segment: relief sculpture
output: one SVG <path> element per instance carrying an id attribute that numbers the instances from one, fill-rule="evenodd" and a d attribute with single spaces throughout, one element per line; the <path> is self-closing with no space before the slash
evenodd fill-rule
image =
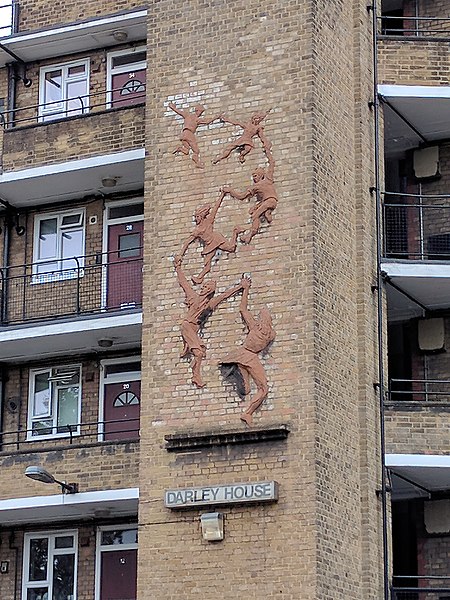
<path id="1" fill-rule="evenodd" d="M 214 222 L 218 211 L 227 192 L 222 191 L 218 199 L 213 207 L 208 204 L 201 207 L 196 210 L 194 215 L 196 226 L 183 245 L 180 256 L 183 257 L 189 246 L 193 242 L 198 239 L 204 246 L 202 252 L 204 259 L 204 269 L 196 276 L 192 276 L 192 281 L 196 284 L 202 284 L 204 277 L 211 271 L 211 264 L 217 250 L 221 250 L 230 253 L 234 253 L 236 249 L 238 235 L 245 231 L 246 227 L 235 227 L 231 239 L 227 240 L 221 233 L 214 230 Z"/>
<path id="2" fill-rule="evenodd" d="M 242 379 L 244 395 L 251 394 L 251 378 L 256 386 L 256 393 L 250 401 L 249 405 L 240 417 L 247 425 L 251 425 L 253 420 L 252 415 L 261 405 L 268 394 L 269 389 L 266 374 L 258 355 L 262 351 L 274 340 L 275 336 L 270 313 L 266 308 L 262 309 L 257 318 L 253 317 L 248 308 L 248 300 L 251 278 L 245 277 L 242 281 L 243 292 L 240 307 L 240 313 L 248 329 L 247 335 L 241 348 L 233 351 L 222 360 L 221 364 L 225 366 L 229 365 L 236 368 Z M 233 370 L 226 376 L 230 376 Z"/>
<path id="3" fill-rule="evenodd" d="M 196 292 L 189 283 L 181 268 L 182 260 L 181 256 L 176 256 L 174 263 L 178 281 L 185 294 L 185 302 L 188 308 L 187 314 L 183 319 L 181 325 L 181 334 L 183 338 L 184 345 L 181 357 L 185 357 L 190 353 L 193 357 L 191 366 L 192 372 L 192 383 L 200 388 L 205 386 L 201 374 L 201 365 L 206 353 L 206 347 L 199 335 L 199 331 L 206 320 L 219 304 L 237 293 L 243 289 L 243 280 L 237 285 L 232 287 L 215 297 L 216 286 L 216 282 L 212 280 L 206 283 Z"/>
<path id="4" fill-rule="evenodd" d="M 254 138 L 257 137 L 261 140 L 264 150 L 268 153 L 271 149 L 271 144 L 265 135 L 263 126 L 261 124 L 271 110 L 264 113 L 259 112 L 252 115 L 250 121 L 246 122 L 242 122 L 221 116 L 221 121 L 230 124 L 241 127 L 243 131 L 239 138 L 233 142 L 225 149 L 223 153 L 214 159 L 211 163 L 216 164 L 222 160 L 227 159 L 234 149 L 239 149 L 239 161 L 244 164 L 246 155 L 250 153 L 254 148 Z"/>

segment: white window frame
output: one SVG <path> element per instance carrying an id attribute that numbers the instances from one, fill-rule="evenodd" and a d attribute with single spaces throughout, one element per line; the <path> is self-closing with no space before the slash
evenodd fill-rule
<path id="1" fill-rule="evenodd" d="M 131 523 L 131 524 L 111 526 L 102 526 L 97 528 L 96 543 L 96 553 L 95 576 L 95 600 L 100 600 L 101 558 L 101 552 L 107 552 L 125 550 L 137 550 L 139 542 L 135 544 L 111 545 L 101 545 L 101 536 L 104 531 L 125 530 L 130 529 L 134 529 L 138 530 L 138 523 Z"/>
<path id="2" fill-rule="evenodd" d="M 82 115 L 89 112 L 90 71 L 90 59 L 86 59 L 50 65 L 40 68 L 39 79 L 39 98 L 38 121 L 43 122 L 73 116 L 79 116 L 74 112 L 68 112 L 68 102 L 71 98 L 66 97 L 65 91 L 68 77 L 67 73 L 69 68 L 82 65 L 85 66 L 85 75 L 79 77 L 79 80 L 87 80 L 86 91 L 87 96 L 83 98 Z M 64 92 L 60 103 L 52 103 L 46 106 L 44 101 L 45 97 L 45 74 L 58 69 L 62 69 L 62 84 Z M 74 76 L 73 81 L 78 80 Z"/>
<path id="3" fill-rule="evenodd" d="M 49 213 L 35 214 L 33 238 L 33 265 L 32 270 L 33 276 L 31 281 L 33 284 L 40 283 L 46 283 L 71 279 L 84 276 L 84 260 L 86 237 L 86 216 L 84 208 L 74 210 L 60 211 Z M 81 255 L 77 256 L 79 263 L 80 269 L 63 269 L 63 262 L 71 259 L 62 257 L 61 237 L 64 230 L 70 230 L 76 227 L 75 225 L 64 226 L 62 223 L 65 216 L 80 215 L 82 234 Z M 39 259 L 38 255 L 39 251 L 39 242 L 40 222 L 47 220 L 57 218 L 57 254 L 55 259 Z M 38 273 L 38 266 L 53 262 L 57 263 L 56 269 L 52 271 L 42 273 Z"/>
<path id="4" fill-rule="evenodd" d="M 141 371 L 128 371 L 121 373 L 117 373 L 107 376 L 105 375 L 106 371 L 105 366 L 117 364 L 125 364 L 136 362 L 140 362 L 142 371 L 142 355 L 135 355 L 121 358 L 107 359 L 100 361 L 99 395 L 99 407 L 98 412 L 99 416 L 98 433 L 98 440 L 102 442 L 104 431 L 104 395 L 105 385 L 111 383 L 123 383 L 125 374 L 127 375 L 126 379 L 129 381 L 141 381 Z"/>
<path id="5" fill-rule="evenodd" d="M 106 98 L 107 108 L 112 108 L 112 79 L 114 75 L 130 72 L 130 70 L 137 70 L 147 69 L 147 60 L 143 61 L 138 61 L 134 63 L 130 62 L 129 64 L 116 67 L 112 67 L 113 59 L 118 56 L 129 55 L 136 53 L 147 52 L 146 46 L 140 46 L 138 47 L 125 49 L 108 53 L 107 58 L 107 91 Z"/>
<path id="6" fill-rule="evenodd" d="M 71 364 L 69 365 L 54 365 L 47 367 L 30 369 L 29 374 L 29 390 L 27 428 L 27 441 L 35 441 L 59 438 L 65 438 L 74 435 L 80 435 L 81 408 L 82 396 L 82 364 Z M 48 415 L 40 415 L 35 417 L 32 413 L 33 409 L 36 375 L 48 372 L 54 369 L 63 369 L 72 370 L 78 369 L 79 373 L 79 388 L 78 397 L 77 426 L 73 428 L 72 433 L 68 432 L 57 432 L 57 393 L 58 387 L 56 382 L 51 383 L 51 404 Z M 32 427 L 34 422 L 45 419 L 53 418 L 52 433 L 33 435 Z"/>
<path id="7" fill-rule="evenodd" d="M 74 589 L 73 600 L 77 600 L 77 578 L 78 556 L 78 530 L 57 530 L 59 531 L 36 532 L 24 533 L 24 540 L 23 566 L 22 587 L 22 600 L 26 600 L 28 590 L 40 587 L 48 587 L 48 591 L 49 600 L 51 600 L 53 593 L 53 560 L 55 556 L 63 554 L 69 554 L 68 548 L 55 549 L 55 542 L 56 538 L 62 536 L 73 536 L 73 553 L 75 558 L 74 563 Z M 33 539 L 48 539 L 48 545 L 47 579 L 45 581 L 33 582 L 28 581 L 30 554 L 30 541 Z"/>

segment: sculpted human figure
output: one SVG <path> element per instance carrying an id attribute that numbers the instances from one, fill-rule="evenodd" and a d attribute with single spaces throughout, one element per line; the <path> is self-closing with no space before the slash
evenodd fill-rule
<path id="1" fill-rule="evenodd" d="M 243 280 L 237 285 L 225 291 L 214 298 L 216 287 L 216 281 L 210 281 L 203 285 L 197 294 L 187 280 L 181 268 L 182 258 L 176 255 L 174 263 L 178 281 L 185 294 L 185 302 L 188 308 L 187 314 L 182 321 L 181 326 L 181 332 L 184 342 L 184 346 L 181 357 L 185 357 L 189 353 L 193 354 L 192 369 L 192 383 L 200 388 L 205 386 L 201 376 L 201 365 L 206 353 L 206 347 L 199 335 L 199 330 L 209 316 L 217 307 L 220 303 L 234 295 L 243 289 Z"/>
<path id="2" fill-rule="evenodd" d="M 185 155 L 189 155 L 190 151 L 192 151 L 192 158 L 197 167 L 202 168 L 204 167 L 200 160 L 200 153 L 198 143 L 195 135 L 197 128 L 201 125 L 208 125 L 220 118 L 220 115 L 214 117 L 210 119 L 202 119 L 201 116 L 204 112 L 204 107 L 199 104 L 195 106 L 193 112 L 186 110 L 180 109 L 172 103 L 169 103 L 169 108 L 184 119 L 183 128 L 180 137 L 181 144 L 173 152 L 174 155 L 180 152 Z"/>
<path id="3" fill-rule="evenodd" d="M 269 391 L 267 379 L 263 366 L 257 354 L 265 349 L 275 338 L 275 332 L 272 325 L 272 321 L 269 311 L 265 308 L 261 310 L 257 318 L 253 317 L 248 309 L 248 300 L 251 278 L 245 277 L 242 281 L 243 292 L 240 307 L 240 312 L 243 319 L 248 328 L 248 333 L 241 348 L 230 353 L 221 361 L 221 365 L 235 365 L 241 374 L 244 386 L 244 392 L 246 396 L 251 392 L 250 379 L 254 380 L 257 390 L 246 410 L 239 416 L 247 425 L 251 425 L 253 421 L 253 413 L 261 406 Z"/>
<path id="4" fill-rule="evenodd" d="M 243 131 L 240 137 L 234 142 L 225 148 L 224 152 L 213 160 L 212 163 L 216 164 L 230 155 L 233 150 L 239 149 L 239 161 L 244 164 L 246 155 L 254 148 L 254 138 L 259 137 L 266 152 L 271 151 L 271 144 L 265 135 L 263 126 L 260 124 L 266 117 L 270 111 L 264 113 L 258 112 L 253 114 L 248 122 L 242 122 L 223 117 L 221 117 L 222 122 L 228 123 L 237 126 L 241 127 Z"/>
<path id="5" fill-rule="evenodd" d="M 181 250 L 180 256 L 183 257 L 189 246 L 193 242 L 198 239 L 204 244 L 202 255 L 204 258 L 204 269 L 196 276 L 192 276 L 192 281 L 196 284 L 202 283 L 205 276 L 211 269 L 211 264 L 215 254 L 218 249 L 231 253 L 236 251 L 237 239 L 238 235 L 245 231 L 246 227 L 234 227 L 231 239 L 227 240 L 221 233 L 214 230 L 214 224 L 215 218 L 224 198 L 226 194 L 223 190 L 213 207 L 208 204 L 197 209 L 194 214 L 196 226 L 189 237 L 184 243 Z"/>
<path id="6" fill-rule="evenodd" d="M 243 192 L 238 192 L 227 186 L 222 187 L 224 192 L 229 194 L 236 199 L 243 200 L 256 196 L 256 203 L 249 211 L 252 221 L 250 231 L 245 235 L 241 236 L 241 241 L 248 244 L 258 231 L 263 217 L 270 224 L 273 219 L 272 212 L 276 208 L 278 201 L 277 193 L 274 184 L 274 173 L 275 163 L 271 152 L 267 150 L 268 166 L 266 169 L 261 167 L 256 168 L 252 175 L 254 185 Z"/>

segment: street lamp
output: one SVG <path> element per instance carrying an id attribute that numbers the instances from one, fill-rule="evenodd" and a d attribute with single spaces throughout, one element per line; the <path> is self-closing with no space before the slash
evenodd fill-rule
<path id="1" fill-rule="evenodd" d="M 47 484 L 60 484 L 63 494 L 73 494 L 78 492 L 78 483 L 70 483 L 62 482 L 58 480 L 50 473 L 43 468 L 39 466 L 28 466 L 25 471 L 25 475 L 31 479 Z"/>

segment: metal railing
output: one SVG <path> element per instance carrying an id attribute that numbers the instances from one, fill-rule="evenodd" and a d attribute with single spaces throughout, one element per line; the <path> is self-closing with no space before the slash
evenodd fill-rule
<path id="1" fill-rule="evenodd" d="M 450 600 L 450 576 L 393 576 L 393 584 L 391 588 L 391 600 Z"/>
<path id="2" fill-rule="evenodd" d="M 41 430 L 40 435 L 37 429 L 21 428 L 16 430 L 0 431 L 0 452 L 8 453 L 26 451 L 36 452 L 37 446 L 47 449 L 54 446 L 78 446 L 97 443 L 131 440 L 139 440 L 139 417 L 129 419 L 122 419 L 98 421 L 92 421 L 69 424 L 53 428 L 55 433 L 62 432 L 51 437 L 51 433 Z"/>
<path id="3" fill-rule="evenodd" d="M 400 37 L 410 39 L 422 39 L 439 41 L 450 37 L 450 17 L 412 16 L 405 15 L 401 16 L 383 15 L 378 18 L 378 27 L 379 35 L 386 37 Z"/>
<path id="4" fill-rule="evenodd" d="M 47 261 L 7 267 L 0 270 L 0 290 L 1 324 L 5 325 L 77 315 L 139 308 L 142 304 L 142 247 L 126 249 L 120 252 L 115 251 L 68 258 L 58 261 Z"/>
<path id="5" fill-rule="evenodd" d="M 393 403 L 398 402 L 421 405 L 427 404 L 428 405 L 450 406 L 450 380 L 420 379 L 400 379 L 392 378 L 389 382 L 387 401 Z"/>
<path id="6" fill-rule="evenodd" d="M 122 92 L 124 88 L 116 88 L 68 98 L 62 101 L 56 101 L 18 107 L 0 113 L 0 122 L 3 128 L 29 125 L 39 123 L 50 123 L 56 120 L 65 119 L 69 117 L 90 114 L 99 110 L 108 110 L 123 107 L 131 107 L 145 102 L 146 90 L 145 92 L 146 85 L 142 84 L 143 90 L 135 93 L 125 95 L 121 98 L 113 97 L 116 92 Z M 96 99 L 100 97 L 100 101 L 91 101 Z"/>
<path id="7" fill-rule="evenodd" d="M 383 252 L 385 257 L 415 260 L 450 260 L 450 208 L 449 195 L 422 196 L 411 194 L 394 194 L 385 192 L 385 202 L 383 206 L 384 244 Z"/>

